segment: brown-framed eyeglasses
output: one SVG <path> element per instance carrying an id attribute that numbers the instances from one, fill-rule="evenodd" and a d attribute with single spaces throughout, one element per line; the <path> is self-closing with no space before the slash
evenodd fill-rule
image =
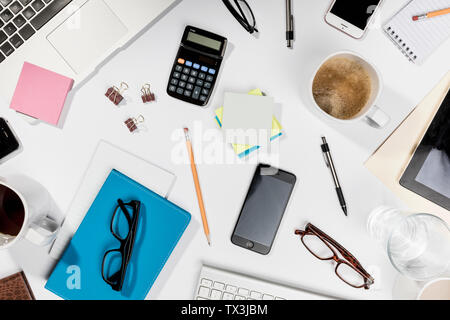
<path id="1" fill-rule="evenodd" d="M 310 223 L 306 225 L 305 231 L 300 230 L 296 230 L 295 234 L 301 236 L 301 241 L 308 251 L 317 258 L 321 260 L 334 260 L 337 264 L 335 268 L 335 273 L 342 281 L 355 288 L 360 288 L 369 289 L 374 282 L 373 278 L 362 266 L 359 262 L 352 254 L 333 239 L 318 228 Z M 338 252 L 342 255 L 344 259 L 339 258 Z"/>

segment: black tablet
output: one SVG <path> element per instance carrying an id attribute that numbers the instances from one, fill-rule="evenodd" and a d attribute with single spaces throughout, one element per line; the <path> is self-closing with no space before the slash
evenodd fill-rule
<path id="1" fill-rule="evenodd" d="M 404 187 L 437 204 L 450 211 L 450 90 L 449 90 L 425 135 L 413 156 L 408 166 L 400 180 L 400 184 Z"/>

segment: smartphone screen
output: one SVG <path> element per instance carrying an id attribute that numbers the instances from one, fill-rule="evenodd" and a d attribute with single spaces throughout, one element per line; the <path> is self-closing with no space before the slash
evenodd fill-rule
<path id="1" fill-rule="evenodd" d="M 15 151 L 19 149 L 19 143 L 12 131 L 9 127 L 8 124 L 5 119 L 1 118 L 0 119 L 0 159 L 6 158 L 9 155 Z"/>
<path id="2" fill-rule="evenodd" d="M 330 12 L 342 19 L 363 30 L 365 29 L 370 19 L 376 8 L 382 0 L 357 0 L 359 1 L 351 0 L 336 0 Z"/>
<path id="3" fill-rule="evenodd" d="M 293 189 L 296 179 L 295 175 L 282 170 L 277 169 L 264 165 L 259 165 L 252 180 L 251 184 L 232 237 L 232 242 L 237 245 L 257 252 L 263 254 L 267 254 L 270 250 Z"/>

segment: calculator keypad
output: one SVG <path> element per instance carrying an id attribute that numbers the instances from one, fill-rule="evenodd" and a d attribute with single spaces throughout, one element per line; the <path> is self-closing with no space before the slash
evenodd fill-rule
<path id="1" fill-rule="evenodd" d="M 176 62 L 169 80 L 168 91 L 171 95 L 181 99 L 201 105 L 205 105 L 209 98 L 215 81 L 217 70 L 213 68 L 191 61 L 188 59 L 178 58 Z M 183 97 L 187 98 L 189 99 L 183 99 Z"/>

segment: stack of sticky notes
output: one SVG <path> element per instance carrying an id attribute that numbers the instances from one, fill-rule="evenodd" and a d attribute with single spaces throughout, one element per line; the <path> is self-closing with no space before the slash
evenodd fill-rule
<path id="1" fill-rule="evenodd" d="M 73 85 L 73 80 L 67 77 L 27 62 L 25 62 L 22 69 L 10 106 L 10 108 L 18 112 L 53 125 L 57 125 L 67 96 Z"/>
<path id="2" fill-rule="evenodd" d="M 232 143 L 233 150 L 238 156 L 240 158 L 247 156 L 254 151 L 258 150 L 262 146 L 258 145 L 250 145 L 246 144 Z M 279 137 L 283 134 L 281 125 L 276 118 L 276 117 L 272 115 L 272 124 L 270 142 Z M 222 124 L 224 112 L 224 107 L 219 107 L 215 112 L 216 115 L 215 118 L 220 128 L 222 128 Z M 264 96 L 260 89 L 256 89 L 248 93 L 249 95 L 260 96 Z"/>

